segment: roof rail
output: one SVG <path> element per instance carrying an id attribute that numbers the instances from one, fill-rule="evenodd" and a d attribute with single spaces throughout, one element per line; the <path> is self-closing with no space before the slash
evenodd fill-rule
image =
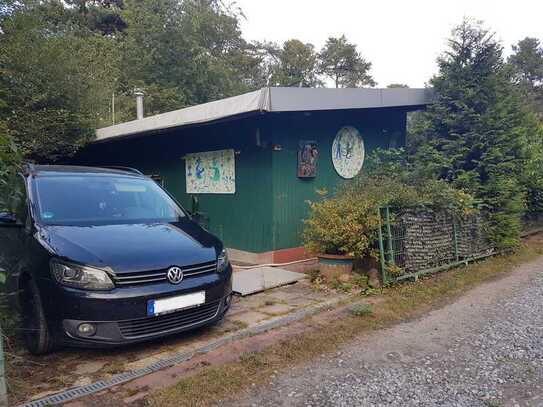
<path id="1" fill-rule="evenodd" d="M 101 168 L 112 169 L 121 170 L 134 173 L 140 175 L 144 175 L 142 172 L 137 169 L 131 167 L 121 166 L 101 166 Z"/>

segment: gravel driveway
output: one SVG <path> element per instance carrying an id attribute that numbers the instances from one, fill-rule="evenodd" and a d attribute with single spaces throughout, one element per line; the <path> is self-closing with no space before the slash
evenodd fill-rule
<path id="1" fill-rule="evenodd" d="M 254 388 L 240 400 L 231 403 L 238 406 L 471 406 L 543 406 L 543 258 L 515 269 L 514 273 L 502 279 L 479 287 L 469 292 L 456 302 L 418 319 L 359 338 L 333 355 L 324 355 L 307 365 L 270 377 L 270 383 L 262 388 Z"/>

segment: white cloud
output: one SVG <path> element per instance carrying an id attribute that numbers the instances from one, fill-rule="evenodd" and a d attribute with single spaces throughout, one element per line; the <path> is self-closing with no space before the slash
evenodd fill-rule
<path id="1" fill-rule="evenodd" d="M 236 0 L 236 4 L 241 7 L 248 19 L 241 24 L 245 38 L 252 40 L 271 40 L 279 43 L 291 38 L 313 43 L 318 49 L 323 45 L 327 37 L 345 34 L 350 41 L 356 43 L 364 56 L 373 63 L 372 73 L 381 88 L 391 83 L 406 83 L 412 87 L 421 87 L 436 71 L 435 59 L 445 48 L 446 40 L 452 28 L 466 16 L 485 21 L 485 25 L 497 33 L 497 37 L 502 40 L 506 53 L 510 53 L 511 45 L 528 35 L 543 39 L 543 1 L 527 0 L 508 1 L 498 0 L 456 0 L 452 1 L 434 0 L 416 0 L 408 1 L 376 0 L 372 1 L 342 0 L 327 1 L 315 0 Z"/>

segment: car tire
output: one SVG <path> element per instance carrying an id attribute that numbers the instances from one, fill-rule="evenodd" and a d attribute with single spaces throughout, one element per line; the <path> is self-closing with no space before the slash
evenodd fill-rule
<path id="1" fill-rule="evenodd" d="M 33 355 L 41 355 L 51 352 L 55 347 L 54 339 L 51 334 L 45 318 L 40 294 L 37 285 L 33 279 L 27 279 L 23 287 L 22 310 L 23 337 L 26 347 Z"/>

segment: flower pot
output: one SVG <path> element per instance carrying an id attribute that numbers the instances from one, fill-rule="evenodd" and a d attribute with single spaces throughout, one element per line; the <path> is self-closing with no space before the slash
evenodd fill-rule
<path id="1" fill-rule="evenodd" d="M 348 275 L 349 277 L 352 273 L 353 267 L 354 257 L 350 256 L 340 255 L 335 255 L 321 254 L 318 255 L 319 269 L 321 275 L 328 281 L 335 279 L 339 279 L 343 276 Z"/>

